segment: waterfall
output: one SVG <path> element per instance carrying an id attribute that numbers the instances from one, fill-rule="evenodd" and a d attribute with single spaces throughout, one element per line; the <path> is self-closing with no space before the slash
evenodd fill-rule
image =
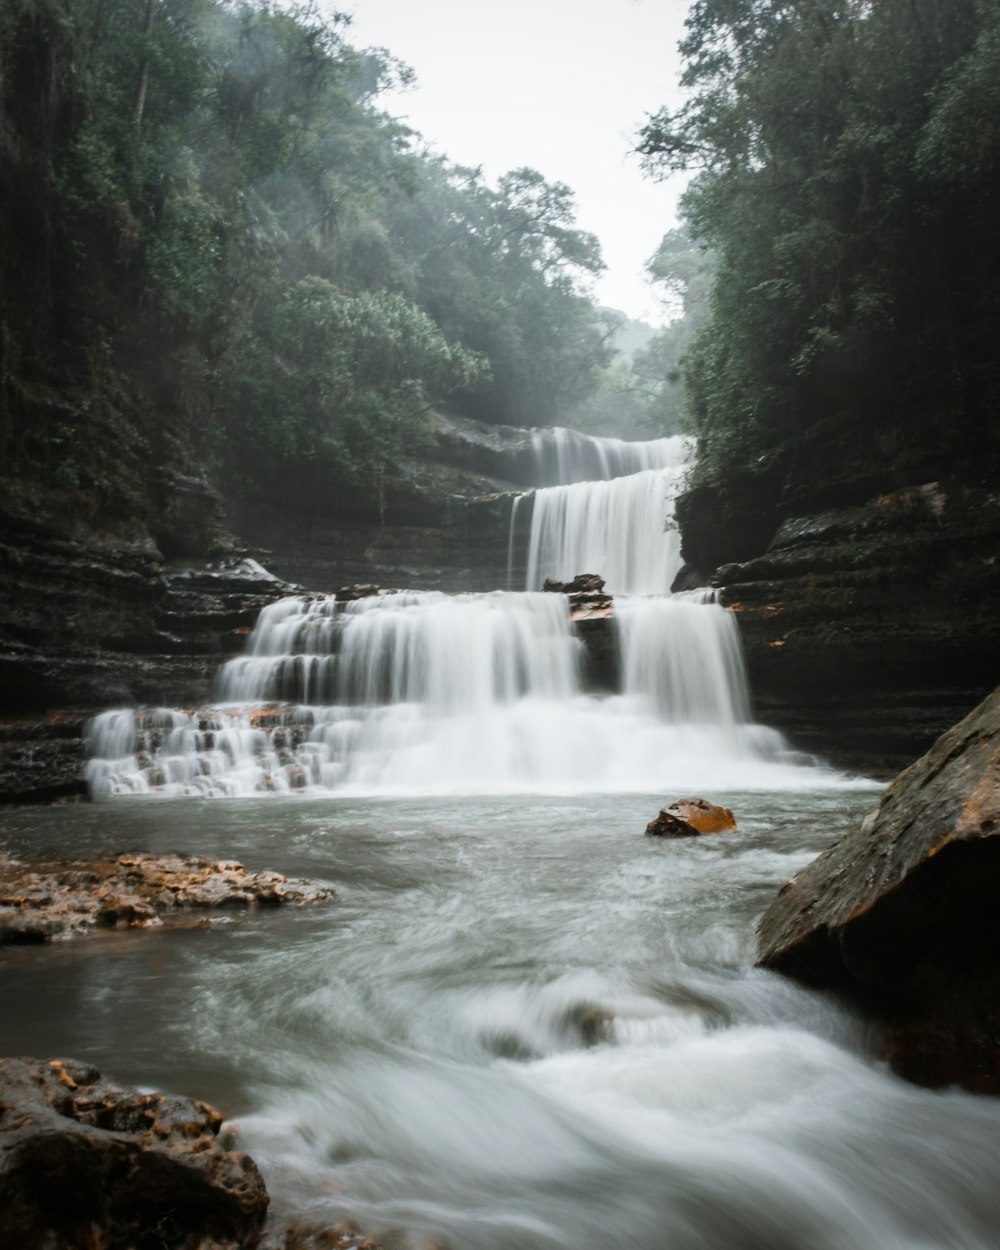
<path id="1" fill-rule="evenodd" d="M 329 595 L 291 596 L 262 609 L 244 655 L 223 665 L 217 677 L 217 704 L 191 713 L 165 709 L 105 712 L 93 722 L 87 775 L 93 794 L 408 793 L 691 789 L 817 784 L 817 772 L 794 767 L 780 734 L 753 723 L 736 620 L 706 593 L 667 594 L 681 559 L 670 518 L 692 445 L 682 437 L 631 445 L 558 430 L 538 435 L 539 454 L 554 454 L 568 476 L 590 467 L 606 478 L 551 486 L 513 500 L 509 560 L 513 567 L 518 506 L 532 498 L 527 591 L 478 594 L 388 591 L 346 602 Z M 619 693 L 598 698 L 585 690 L 583 644 L 574 629 L 567 596 L 537 589 L 546 576 L 567 579 L 581 572 L 600 573 L 615 593 L 611 646 L 621 672 Z"/>
<path id="2" fill-rule="evenodd" d="M 531 445 L 534 464 L 534 481 L 541 487 L 625 477 L 647 469 L 660 468 L 673 462 L 677 438 L 666 438 L 637 442 L 588 435 L 568 428 L 548 427 L 532 431 Z"/>
<path id="3" fill-rule="evenodd" d="M 622 656 L 622 685 L 625 695 L 647 698 L 656 714 L 675 724 L 710 725 L 732 729 L 750 721 L 750 699 L 738 628 L 732 615 L 697 593 L 650 599 L 619 599 L 615 616 Z"/>
<path id="4" fill-rule="evenodd" d="M 681 436 L 638 445 L 646 449 L 644 459 L 657 461 L 625 476 L 548 487 L 534 492 L 528 558 L 527 589 L 539 589 L 547 578 L 567 581 L 580 572 L 599 573 L 613 594 L 666 594 L 681 564 L 678 535 L 672 523 L 673 503 L 680 489 L 692 451 L 692 440 Z"/>

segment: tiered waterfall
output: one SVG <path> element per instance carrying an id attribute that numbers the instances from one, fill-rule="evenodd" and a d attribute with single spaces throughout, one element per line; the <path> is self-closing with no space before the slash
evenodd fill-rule
<path id="1" fill-rule="evenodd" d="M 796 771 L 777 733 L 751 723 L 745 676 L 735 621 L 706 594 L 669 595 L 680 562 L 671 509 L 691 450 L 683 437 L 631 444 L 561 430 L 535 435 L 540 478 L 554 466 L 570 481 L 518 498 L 511 507 L 532 506 L 526 591 L 447 596 L 436 592 L 387 592 L 346 602 L 322 594 L 287 598 L 262 610 L 245 655 L 224 665 L 218 676 L 218 703 L 193 713 L 160 709 L 104 712 L 93 724 L 89 779 L 95 795 L 134 793 L 229 795 L 268 791 L 386 793 L 695 788 L 774 785 Z M 620 693 L 599 698 L 584 689 L 582 654 L 565 595 L 539 590 L 545 577 L 568 579 L 581 572 L 601 574 L 612 591 L 620 673 Z"/>

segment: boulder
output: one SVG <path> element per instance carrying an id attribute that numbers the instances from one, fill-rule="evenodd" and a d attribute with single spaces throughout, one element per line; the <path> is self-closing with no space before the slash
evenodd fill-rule
<path id="1" fill-rule="evenodd" d="M 0 1059 L 0 1250 L 132 1250 L 140 1246 L 168 1246 L 176 1250 L 252 1250 L 258 1242 L 270 1200 L 257 1167 L 247 1155 L 224 1149 L 217 1138 L 223 1118 L 209 1105 L 187 1098 L 140 1092 L 108 1082 L 92 1067 L 70 1060 Z"/>
<path id="2" fill-rule="evenodd" d="M 567 595 L 569 602 L 570 620 L 576 624 L 599 620 L 606 621 L 612 619 L 613 599 L 610 593 L 604 590 L 605 580 L 596 574 L 578 574 L 570 581 L 565 582 L 549 578 L 543 582 L 543 591 Z"/>
<path id="3" fill-rule="evenodd" d="M 996 691 L 936 742 L 929 752 L 895 779 L 875 812 L 785 885 L 759 924 L 759 965 L 788 974 L 809 985 L 837 989 L 874 1014 L 883 1022 L 887 1056 L 898 1073 L 927 1085 L 958 1083 L 976 1090 L 1000 1093 L 1000 690 Z"/>
<path id="4" fill-rule="evenodd" d="M 736 829 L 735 819 L 731 810 L 710 803 L 701 797 L 676 801 L 662 809 L 657 817 L 647 825 L 646 834 L 651 836 L 674 837 L 686 837 L 730 832 Z"/>
<path id="5" fill-rule="evenodd" d="M 600 575 L 583 573 L 577 575 L 570 581 L 565 582 L 550 578 L 545 579 L 543 586 L 544 591 L 568 594 L 599 594 L 604 591 L 605 581 Z"/>

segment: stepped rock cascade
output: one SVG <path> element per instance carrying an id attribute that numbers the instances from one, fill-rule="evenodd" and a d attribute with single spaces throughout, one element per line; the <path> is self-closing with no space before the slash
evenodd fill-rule
<path id="1" fill-rule="evenodd" d="M 669 520 L 693 451 L 692 440 L 681 436 L 638 445 L 647 449 L 647 463 L 627 476 L 548 487 L 534 492 L 528 555 L 527 589 L 540 589 L 547 577 L 566 581 L 582 571 L 600 573 L 612 594 L 666 594 L 681 565 L 679 536 Z"/>
<path id="2" fill-rule="evenodd" d="M 105 712 L 93 721 L 87 779 L 94 794 L 241 795 L 260 793 L 429 794 L 662 790 L 666 786 L 751 788 L 821 786 L 831 777 L 791 756 L 780 734 L 752 722 L 737 624 L 709 592 L 666 593 L 681 561 L 668 518 L 692 449 L 689 439 L 678 437 L 632 446 L 556 430 L 545 435 L 563 457 L 562 473 L 583 471 L 573 458 L 582 447 L 608 473 L 632 469 L 628 476 L 549 487 L 514 501 L 533 502 L 529 590 L 451 595 L 430 591 L 384 591 L 364 597 L 290 596 L 263 607 L 243 655 L 224 664 L 217 677 L 217 704 L 190 713 L 168 709 Z M 585 689 L 585 653 L 565 595 L 535 589 L 546 575 L 569 577 L 581 572 L 600 573 L 617 593 L 612 623 L 621 676 L 619 693 L 596 697 Z"/>

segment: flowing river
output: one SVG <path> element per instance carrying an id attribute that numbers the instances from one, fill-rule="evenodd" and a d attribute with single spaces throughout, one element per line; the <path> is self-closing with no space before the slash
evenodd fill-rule
<path id="1" fill-rule="evenodd" d="M 4 998 L 0 1038 L 3 1053 L 62 1054 L 90 1060 L 118 1079 L 203 1096 L 233 1116 L 236 1139 L 259 1160 L 278 1209 L 318 1220 L 351 1217 L 376 1234 L 410 1232 L 414 1246 L 432 1238 L 454 1250 L 580 1250 L 589 1246 L 688 1250 L 993 1250 L 1000 1230 L 1000 1103 L 960 1093 L 922 1091 L 888 1075 L 864 1026 L 834 1002 L 753 967 L 753 921 L 781 883 L 877 800 L 876 790 L 861 788 L 712 794 L 736 810 L 736 834 L 689 841 L 648 839 L 642 833 L 663 795 L 384 799 L 122 800 L 109 804 L 10 813 L 5 834 L 10 851 L 203 850 L 331 883 L 337 898 L 317 908 L 235 915 L 202 928 L 115 933 L 47 948 L 0 948 Z"/>
<path id="2" fill-rule="evenodd" d="M 110 709 L 95 721 L 88 773 L 98 804 L 5 813 L 2 839 L 9 854 L 90 855 L 136 850 L 209 854 L 328 883 L 336 893 L 329 905 L 215 917 L 198 927 L 115 933 L 43 948 L 0 948 L 0 1053 L 75 1056 L 123 1081 L 197 1095 L 223 1108 L 235 1141 L 259 1160 L 278 1212 L 320 1226 L 346 1217 L 393 1245 L 471 1250 L 994 1250 L 1000 1242 L 1000 1101 L 909 1087 L 888 1073 L 871 1030 L 837 1002 L 755 968 L 754 922 L 781 884 L 876 804 L 879 787 L 798 756 L 775 730 L 753 723 L 735 620 L 706 594 L 667 595 L 680 561 L 676 533 L 662 523 L 685 471 L 683 439 L 635 447 L 562 432 L 538 436 L 539 480 L 559 479 L 531 499 L 527 591 L 493 595 L 384 594 L 344 604 L 331 596 L 294 596 L 264 609 L 245 653 L 219 672 L 218 705 L 193 711 Z M 614 591 L 618 692 L 594 695 L 566 599 L 541 583 L 600 572 Z M 658 840 L 643 833 L 663 803 L 698 792 L 735 810 L 738 831 L 720 837 Z"/>

